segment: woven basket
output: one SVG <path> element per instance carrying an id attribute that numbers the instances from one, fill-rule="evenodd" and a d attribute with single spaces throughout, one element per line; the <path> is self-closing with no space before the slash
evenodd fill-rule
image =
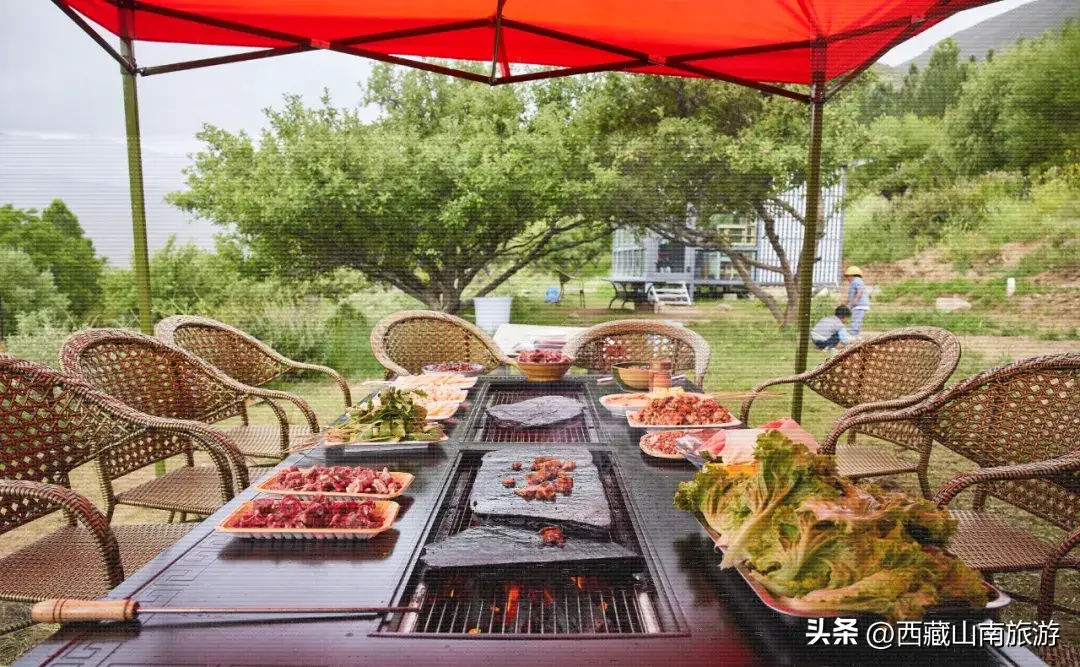
<path id="1" fill-rule="evenodd" d="M 514 362 L 525 376 L 527 381 L 534 382 L 550 382 L 557 381 L 564 377 L 573 364 L 573 359 L 560 363 L 532 363 L 517 361 Z"/>

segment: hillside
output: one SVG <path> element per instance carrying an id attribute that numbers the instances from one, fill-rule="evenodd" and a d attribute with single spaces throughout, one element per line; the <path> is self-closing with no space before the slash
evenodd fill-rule
<path id="1" fill-rule="evenodd" d="M 957 32 L 952 37 L 959 47 L 961 59 L 966 60 L 973 56 L 979 60 L 983 60 L 991 49 L 998 54 L 1022 38 L 1035 38 L 1048 30 L 1058 28 L 1068 20 L 1080 16 L 1080 3 L 1076 0 L 1036 0 Z M 932 47 L 914 58 L 889 69 L 902 73 L 907 72 L 911 64 L 916 64 L 921 71 L 926 67 L 933 51 Z"/>

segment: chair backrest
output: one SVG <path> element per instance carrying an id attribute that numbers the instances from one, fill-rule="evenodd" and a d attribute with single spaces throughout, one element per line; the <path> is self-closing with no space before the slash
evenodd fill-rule
<path id="1" fill-rule="evenodd" d="M 396 313 L 380 320 L 373 329 L 370 337 L 371 347 L 376 358 L 387 370 L 400 375 L 420 373 L 422 366 L 447 361 L 463 361 L 483 364 L 486 372 L 490 372 L 507 361 L 491 338 L 472 323 L 455 316 L 435 311 L 413 310 Z"/>
<path id="2" fill-rule="evenodd" d="M 653 320 L 631 320 L 611 321 L 593 326 L 578 334 L 568 341 L 563 351 L 575 359 L 574 365 L 588 370 L 609 373 L 613 363 L 629 361 L 648 361 L 661 358 L 671 359 L 675 370 L 686 370 L 693 369 L 699 381 L 707 371 L 711 356 L 710 346 L 704 338 L 692 330 Z"/>
<path id="3" fill-rule="evenodd" d="M 279 377 L 291 369 L 289 361 L 270 347 L 246 333 L 226 324 L 207 318 L 193 316 L 177 315 L 162 320 L 155 326 L 155 337 L 166 342 L 185 349 L 206 361 L 227 375 L 246 385 L 260 387 Z"/>
<path id="4" fill-rule="evenodd" d="M 960 382 L 911 409 L 915 424 L 942 445 L 984 468 L 1046 461 L 1080 450 L 1080 353 L 1069 353 L 1027 359 L 985 371 Z M 1067 529 L 1077 526 L 1080 519 L 1080 482 L 1072 478 L 1053 481 L 1047 479 L 993 482 L 985 486 L 990 495 Z"/>
<path id="5" fill-rule="evenodd" d="M 961 351 L 959 342 L 952 333 L 940 328 L 921 327 L 893 330 L 849 347 L 823 362 L 805 384 L 823 397 L 846 408 L 862 404 L 899 398 L 926 390 L 931 392 L 939 390 L 949 378 L 959 362 Z"/>
<path id="6" fill-rule="evenodd" d="M 845 408 L 920 394 L 927 396 L 941 389 L 955 370 L 961 357 L 961 349 L 958 339 L 949 331 L 933 327 L 914 327 L 893 330 L 846 348 L 814 369 L 804 384 L 825 398 Z M 911 448 L 919 448 L 924 438 L 914 424 L 902 422 L 861 425 L 860 432 Z"/>
<path id="7" fill-rule="evenodd" d="M 133 418 L 131 409 L 79 379 L 44 366 L 6 356 L 0 358 L 0 478 L 48 483 L 69 487 L 71 470 L 92 460 L 99 454 L 106 470 L 113 478 L 185 450 L 185 443 L 175 437 L 147 432 L 146 425 Z M 56 506 L 27 499 L 16 504 L 0 507 L 0 533 L 55 511 Z M 147 452 L 154 457 L 146 461 Z"/>
<path id="8" fill-rule="evenodd" d="M 61 369 L 83 379 L 96 388 L 141 412 L 160 417 L 186 419 L 211 423 L 240 414 L 245 396 L 213 367 L 186 350 L 140 333 L 119 329 L 90 329 L 71 334 L 60 350 Z"/>

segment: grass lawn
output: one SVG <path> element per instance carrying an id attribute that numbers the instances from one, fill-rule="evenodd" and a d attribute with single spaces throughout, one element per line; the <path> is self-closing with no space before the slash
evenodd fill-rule
<path id="1" fill-rule="evenodd" d="M 779 331 L 760 304 L 750 301 L 702 302 L 682 319 L 710 342 L 713 357 L 705 383 L 708 390 L 736 391 L 747 390 L 763 379 L 789 375 L 794 364 L 794 331 Z M 635 316 L 629 311 L 605 310 L 611 288 L 604 283 L 588 284 L 586 308 L 543 304 L 543 284 L 521 282 L 507 287 L 515 297 L 513 322 L 587 326 L 603 321 Z M 1022 339 L 1032 343 L 994 348 L 992 354 L 966 348 L 954 381 L 1008 360 L 1043 353 L 1034 339 Z M 324 422 L 335 418 L 344 405 L 333 384 L 302 379 L 279 383 L 278 387 L 304 396 Z M 803 424 L 821 440 L 842 411 L 813 394 L 808 394 Z M 362 380 L 379 378 L 380 370 L 366 345 L 368 330 L 359 330 L 349 337 L 354 343 L 355 366 L 364 370 L 350 379 L 354 384 L 354 397 L 363 396 Z M 25 545 L 60 524 L 60 517 L 51 517 L 0 536 L 0 553 L 6 553 Z M 937 446 L 931 458 L 931 482 L 935 488 L 973 465 Z M 9 663 L 52 629 L 34 628 L 0 638 L 0 664 Z M 788 415 L 790 408 L 790 386 L 781 390 L 784 396 L 758 399 L 751 417 L 754 424 Z M 1059 574 L 1057 601 L 1070 606 L 1080 606 L 1080 581 L 1074 572 Z M 73 477 L 74 488 L 102 505 L 93 464 L 80 468 Z M 167 520 L 165 512 L 119 507 L 113 520 L 118 523 L 141 523 Z M 1038 574 L 999 576 L 997 584 L 1032 594 L 1037 592 Z M 992 501 L 990 506 L 1008 513 L 1045 537 L 1060 539 L 1060 531 Z M 879 322 L 873 310 L 864 325 L 870 330 L 882 330 L 897 319 L 919 321 L 917 316 L 883 309 Z M 1006 614 L 1005 620 L 1034 619 L 1034 607 L 1015 603 Z M 1080 641 L 1080 623 L 1062 616 L 1063 636 L 1070 642 Z M 915 475 L 897 477 L 895 483 L 913 493 L 919 492 Z M 136 484 L 152 474 L 152 467 L 123 479 L 124 486 Z M 271 418 L 268 409 L 255 409 L 252 420 L 267 422 Z M 832 305 L 824 300 L 814 306 L 816 311 L 827 311 Z M 825 356 L 811 350 L 811 364 L 819 363 Z M 961 497 L 956 506 L 964 507 L 969 498 Z M 299 421 L 299 415 L 292 411 L 290 418 Z"/>

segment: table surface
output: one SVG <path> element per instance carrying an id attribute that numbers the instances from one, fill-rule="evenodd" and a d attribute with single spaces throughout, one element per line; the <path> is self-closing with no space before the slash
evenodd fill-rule
<path id="1" fill-rule="evenodd" d="M 521 659 L 528 667 L 626 664 L 645 665 L 754 665 L 930 664 L 1035 666 L 1044 664 L 1024 649 L 939 652 L 931 649 L 877 651 L 847 647 L 807 647 L 805 622 L 790 624 L 762 605 L 735 572 L 718 570 L 719 555 L 693 516 L 672 508 L 672 498 L 678 483 L 694 476 L 690 463 L 646 457 L 636 445 L 640 434 L 596 404 L 596 397 L 616 390 L 597 386 L 590 376 L 576 376 L 572 381 L 586 383 L 594 415 L 600 420 L 603 443 L 587 445 L 590 449 L 612 451 L 654 564 L 657 583 L 675 608 L 681 631 L 661 637 L 590 639 L 585 637 L 543 640 L 441 639 L 372 635 L 380 620 L 373 617 L 309 617 L 234 616 L 227 620 L 206 616 L 147 615 L 139 624 L 68 625 L 23 657 L 17 665 L 88 666 L 173 665 L 421 665 L 448 663 L 503 666 Z M 111 598 L 132 598 L 148 605 L 189 606 L 256 605 L 278 606 L 387 605 L 400 599 L 462 450 L 491 450 L 499 445 L 462 442 L 492 383 L 521 383 L 521 377 L 482 377 L 449 433 L 449 441 L 413 452 L 347 454 L 339 450 L 318 450 L 290 457 L 281 465 L 354 464 L 413 472 L 417 479 L 400 501 L 403 507 L 393 529 L 366 542 L 251 541 L 215 533 L 214 526 L 236 506 L 257 494 L 250 488 L 113 591 Z"/>

